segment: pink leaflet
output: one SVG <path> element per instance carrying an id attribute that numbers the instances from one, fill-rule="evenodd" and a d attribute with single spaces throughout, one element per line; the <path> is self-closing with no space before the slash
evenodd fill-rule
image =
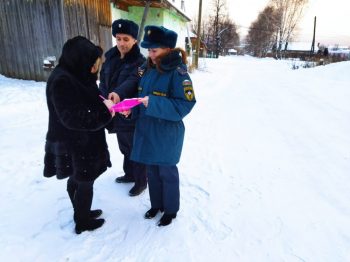
<path id="1" fill-rule="evenodd" d="M 140 104 L 141 102 L 138 101 L 138 98 L 132 98 L 128 99 L 125 99 L 122 101 L 112 106 L 111 109 L 115 112 L 120 112 L 128 110 Z"/>

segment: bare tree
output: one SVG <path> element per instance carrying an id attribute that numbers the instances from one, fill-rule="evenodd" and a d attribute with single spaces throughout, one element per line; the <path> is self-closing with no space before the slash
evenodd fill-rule
<path id="1" fill-rule="evenodd" d="M 302 16 L 304 9 L 309 0 L 270 0 L 269 5 L 274 7 L 277 11 L 278 15 L 276 16 L 278 17 L 276 22 L 277 30 L 277 46 L 278 56 L 280 56 L 280 52 L 282 49 L 282 45 L 285 44 L 285 50 L 287 47 L 288 43 L 293 35 L 296 27 Z"/>
<path id="2" fill-rule="evenodd" d="M 225 55 L 228 51 L 228 49 L 231 49 L 238 45 L 239 45 L 240 40 L 236 24 L 228 17 L 226 17 L 226 19 L 221 23 L 220 27 L 223 32 L 222 32 L 220 37 L 219 38 L 219 48 L 221 49 L 221 53 Z"/>
<path id="3" fill-rule="evenodd" d="M 207 42 L 208 49 L 215 53 L 215 57 L 218 58 L 219 54 L 223 54 L 227 52 L 227 49 L 232 48 L 239 43 L 239 36 L 237 32 L 237 27 L 234 22 L 230 19 L 227 11 L 226 0 L 212 0 L 213 9 L 213 13 L 209 17 L 209 22 Z"/>
<path id="4" fill-rule="evenodd" d="M 224 28 L 221 28 L 221 23 L 226 16 L 225 10 L 226 11 L 227 10 L 226 5 L 226 0 L 212 0 L 213 9 L 214 13 L 212 17 L 211 18 L 211 22 L 213 31 L 212 40 L 215 44 L 215 52 L 216 58 L 218 58 L 220 50 L 220 38 Z"/>
<path id="5" fill-rule="evenodd" d="M 201 42 L 205 43 L 207 46 L 207 44 L 210 40 L 211 31 L 211 26 L 209 21 L 209 17 L 207 15 L 203 17 L 202 18 L 201 33 L 197 32 L 198 24 L 198 20 L 197 18 L 193 18 L 192 20 L 191 27 L 191 31 L 198 37 L 200 37 Z"/>
<path id="6" fill-rule="evenodd" d="M 246 38 L 246 44 L 245 50 L 249 53 L 253 55 L 253 56 L 262 57 L 266 56 L 267 52 L 272 48 L 275 42 L 277 27 L 276 28 L 277 13 L 275 8 L 271 6 L 267 6 L 263 11 L 259 13 L 258 17 L 251 25 L 249 29 L 248 34 Z"/>
<path id="7" fill-rule="evenodd" d="M 225 53 L 227 49 L 232 48 L 239 43 L 239 36 L 237 32 L 237 27 L 233 21 L 229 17 L 226 6 L 226 0 L 212 0 L 213 10 L 211 14 L 206 17 L 202 18 L 202 31 L 200 34 L 196 32 L 197 24 L 198 23 L 196 19 L 193 20 L 192 27 L 197 36 L 200 35 L 202 40 L 206 45 L 209 52 L 214 53 L 216 58 L 218 57 L 220 53 Z"/>

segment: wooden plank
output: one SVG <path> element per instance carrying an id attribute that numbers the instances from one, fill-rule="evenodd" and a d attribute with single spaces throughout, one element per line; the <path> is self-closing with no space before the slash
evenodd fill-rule
<path id="1" fill-rule="evenodd" d="M 34 6 L 33 4 L 34 9 L 32 13 L 33 17 L 32 18 L 32 23 L 33 31 L 32 40 L 33 48 L 32 59 L 34 64 L 35 72 L 35 78 L 39 80 L 44 78 L 43 61 L 48 56 L 47 52 L 49 43 L 49 32 L 50 30 L 46 21 L 46 17 L 48 16 L 47 11 L 47 1 L 37 0 Z"/>
<path id="2" fill-rule="evenodd" d="M 76 26 L 72 24 L 73 20 L 72 18 L 73 16 L 73 2 L 70 2 L 68 5 L 68 2 L 66 7 L 67 9 L 67 21 L 66 26 L 68 34 L 67 37 L 69 39 L 71 38 L 74 33 L 75 35 L 75 30 Z"/>
<path id="3" fill-rule="evenodd" d="M 85 35 L 88 39 L 92 40 L 93 36 L 93 30 L 91 20 L 93 20 L 92 4 L 93 4 L 91 0 L 82 0 L 81 4 L 83 5 L 84 11 L 84 23 Z"/>
<path id="4" fill-rule="evenodd" d="M 100 26 L 99 30 L 100 34 L 100 44 L 104 51 L 105 52 L 107 52 L 111 47 L 112 49 L 112 40 L 110 31 L 110 27 L 106 26 Z"/>
<path id="5" fill-rule="evenodd" d="M 76 16 L 77 16 L 76 4 L 76 0 L 73 0 L 72 3 L 70 7 L 70 17 L 69 26 L 71 29 L 71 34 L 69 38 L 71 38 L 79 34 L 79 28 L 77 22 Z"/>
<path id="6" fill-rule="evenodd" d="M 95 0 L 91 0 L 93 3 L 93 8 L 92 10 L 93 14 L 93 18 L 90 22 L 90 27 L 92 32 L 92 36 L 91 40 L 96 44 L 99 45 L 100 41 L 99 29 L 98 12 L 98 7 L 101 3 L 99 1 Z"/>
<path id="7" fill-rule="evenodd" d="M 66 26 L 65 13 L 64 4 L 64 0 L 59 0 L 59 15 L 61 23 L 62 32 L 63 42 L 66 42 L 67 40 L 67 33 Z"/>
<path id="8" fill-rule="evenodd" d="M 48 26 L 48 30 L 49 34 L 46 38 L 48 39 L 48 43 L 46 44 L 47 52 L 46 56 L 56 57 L 55 65 L 57 65 L 59 57 L 64 40 L 64 27 L 62 23 L 61 6 L 62 1 L 52 0 L 48 1 L 46 20 L 45 22 Z M 53 69 L 44 69 L 43 72 L 44 77 L 47 78 Z"/>
<path id="9" fill-rule="evenodd" d="M 19 1 L 16 1 L 16 8 L 17 8 L 15 17 L 16 21 L 16 31 L 13 35 L 13 37 L 16 37 L 16 49 L 18 54 L 18 58 L 17 62 L 18 66 L 18 70 L 17 73 L 21 76 L 18 78 L 28 79 L 32 79 L 34 76 L 32 64 L 30 60 L 30 56 L 32 53 L 32 45 L 31 43 L 32 35 L 30 31 L 31 27 L 31 21 L 29 21 L 28 17 L 31 13 L 30 7 L 30 3 L 26 2 L 21 4 Z"/>
<path id="10" fill-rule="evenodd" d="M 89 34 L 89 38 L 93 43 L 98 44 L 99 41 L 98 36 L 96 40 L 96 8 L 96 2 L 93 0 L 86 0 L 87 16 L 87 23 Z"/>
<path id="11" fill-rule="evenodd" d="M 74 30 L 74 26 L 71 21 L 72 13 L 72 2 L 68 2 L 65 0 L 64 4 L 66 27 L 67 36 L 67 40 L 70 39 L 73 34 Z"/>
<path id="12" fill-rule="evenodd" d="M 31 11 L 28 13 L 29 17 L 27 19 L 27 23 L 30 28 L 30 35 L 28 35 L 28 39 L 30 39 L 30 52 L 28 52 L 29 62 L 33 68 L 32 73 L 32 79 L 37 80 L 41 80 L 42 78 L 43 53 L 45 49 L 45 43 L 46 39 L 44 38 L 46 29 L 42 18 L 45 15 L 44 10 L 42 7 L 42 1 L 38 0 L 30 2 L 29 7 Z"/>
<path id="13" fill-rule="evenodd" d="M 75 36 L 79 35 L 86 36 L 85 28 L 85 14 L 84 5 L 80 2 L 84 0 L 76 0 L 75 7 L 75 14 L 74 18 L 77 28 L 77 32 Z"/>
<path id="14" fill-rule="evenodd" d="M 63 2 L 62 6 L 63 6 L 62 8 L 64 12 L 64 22 L 65 26 L 66 38 L 65 40 L 67 40 L 69 39 L 71 34 L 70 31 L 70 10 L 68 4 L 67 5 L 66 0 L 62 0 Z"/>
<path id="15" fill-rule="evenodd" d="M 77 33 L 73 36 L 80 35 L 84 36 L 86 34 L 83 31 L 82 27 L 85 23 L 84 22 L 85 16 L 84 12 L 86 11 L 81 9 L 81 5 L 80 1 L 82 0 L 76 0 L 75 9 L 75 14 L 74 18 L 77 28 Z"/>
<path id="16" fill-rule="evenodd" d="M 77 25 L 78 31 L 77 35 L 86 36 L 87 36 L 86 27 L 86 17 L 84 5 L 82 2 L 84 0 L 77 0 L 76 3 L 76 14 L 74 19 L 75 19 Z"/>
<path id="17" fill-rule="evenodd" d="M 27 79 L 30 77 L 29 70 L 24 70 L 24 68 L 28 66 L 28 61 L 26 58 L 26 54 L 22 55 L 23 49 L 23 42 L 21 38 L 20 40 L 19 34 L 19 30 L 21 30 L 21 24 L 20 24 L 23 18 L 19 16 L 19 5 L 18 1 L 14 1 L 13 3 L 9 5 L 11 17 L 11 22 L 12 28 L 17 30 L 12 30 L 11 35 L 11 63 L 12 63 L 14 67 L 13 77 L 16 77 L 17 73 L 21 79 Z"/>
<path id="18" fill-rule="evenodd" d="M 99 43 L 102 48 L 103 48 L 104 52 L 108 51 L 112 46 L 111 25 L 111 19 L 112 21 L 110 4 L 109 0 L 103 0 L 100 6 L 98 17 L 98 22 L 99 26 L 98 30 L 99 36 Z"/>
<path id="19" fill-rule="evenodd" d="M 38 39 L 36 41 L 40 47 L 37 54 L 37 66 L 40 74 L 40 78 L 45 78 L 48 72 L 51 72 L 45 70 L 43 66 L 44 65 L 43 60 L 53 55 L 50 51 L 53 44 L 53 36 L 55 31 L 59 30 L 59 26 L 56 26 L 57 22 L 53 20 L 52 15 L 52 0 L 46 0 L 41 3 L 39 8 L 40 16 L 37 23 L 40 24 L 41 28 L 40 32 L 37 32 Z"/>
<path id="20" fill-rule="evenodd" d="M 56 57 L 58 60 L 58 55 L 60 54 L 62 46 L 66 40 L 64 13 L 62 7 L 63 0 L 58 1 L 56 0 L 52 0 L 52 5 L 51 9 L 53 13 L 50 25 L 51 25 L 53 34 L 52 43 L 50 51 L 52 50 L 53 53 Z M 57 27 L 57 31 L 56 29 L 52 27 Z"/>
<path id="21" fill-rule="evenodd" d="M 7 61 L 6 62 L 8 66 L 9 71 L 8 72 L 8 76 L 13 77 L 14 77 L 16 71 L 15 66 L 15 65 L 12 61 L 11 63 L 11 59 L 13 56 L 13 48 L 11 48 L 13 45 L 12 41 L 13 42 L 12 37 L 7 37 L 11 35 L 11 28 L 13 12 L 11 7 L 8 3 L 8 5 L 5 5 L 6 20 L 6 24 L 7 30 L 6 31 L 7 36 L 5 36 L 6 38 L 6 44 L 8 48 L 7 53 L 6 59 Z M 11 14 L 10 16 L 7 14 Z"/>
<path id="22" fill-rule="evenodd" d="M 0 48 L 0 58 L 1 56 L 0 63 L 0 74 L 7 75 L 8 72 L 6 55 L 7 53 L 7 46 L 5 36 L 6 38 L 7 33 L 6 22 L 5 9 L 4 7 L 5 3 L 6 2 L 2 1 L 0 3 L 0 45 L 4 48 Z"/>
<path id="23" fill-rule="evenodd" d="M 0 74 L 3 74 L 4 69 L 3 64 L 3 54 L 4 45 L 3 40 L 4 36 L 3 27 L 3 23 L 2 14 L 3 16 L 2 8 L 3 2 L 0 2 L 0 46 L 3 47 L 3 48 L 0 48 Z"/>

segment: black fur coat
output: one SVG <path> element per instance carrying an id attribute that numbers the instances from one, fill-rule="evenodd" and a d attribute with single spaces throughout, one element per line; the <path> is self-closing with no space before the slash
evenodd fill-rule
<path id="1" fill-rule="evenodd" d="M 49 113 L 49 121 L 46 139 L 44 165 L 44 177 L 51 177 L 55 175 L 58 179 L 62 179 L 72 175 L 79 181 L 90 181 L 94 180 L 108 168 L 111 164 L 105 136 L 104 128 L 111 120 L 111 114 L 99 97 L 99 92 L 96 83 L 96 76 L 88 72 L 96 59 L 96 54 L 92 55 L 87 51 L 83 52 L 86 44 L 84 42 L 70 48 L 68 53 L 63 51 L 58 65 L 51 74 L 47 83 L 46 94 Z M 77 47 L 82 50 L 74 52 Z"/>

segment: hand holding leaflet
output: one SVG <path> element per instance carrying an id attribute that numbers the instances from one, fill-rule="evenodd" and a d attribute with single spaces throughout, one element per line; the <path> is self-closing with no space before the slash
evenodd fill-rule
<path id="1" fill-rule="evenodd" d="M 108 109 L 112 115 L 113 118 L 115 114 L 115 113 L 113 109 L 112 110 L 112 106 L 114 106 L 114 104 L 112 100 L 108 100 L 101 95 L 98 96 L 103 100 L 103 102 Z"/>

